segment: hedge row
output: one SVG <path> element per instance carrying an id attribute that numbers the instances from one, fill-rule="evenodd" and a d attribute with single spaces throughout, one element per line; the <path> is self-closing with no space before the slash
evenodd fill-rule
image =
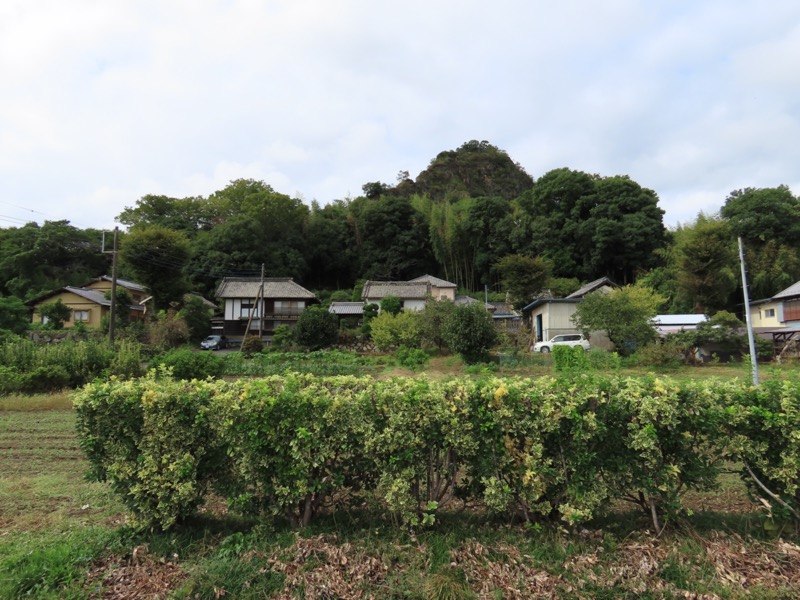
<path id="1" fill-rule="evenodd" d="M 297 525 L 307 524 L 321 508 L 332 501 L 356 506 L 378 501 L 407 525 L 427 524 L 453 499 L 478 505 L 501 517 L 531 521 L 558 520 L 573 525 L 592 518 L 617 498 L 640 504 L 658 529 L 681 512 L 682 493 L 714 487 L 722 462 L 738 458 L 761 481 L 760 496 L 774 495 L 775 504 L 790 512 L 798 506 L 800 474 L 799 380 L 775 381 L 757 389 L 738 381 L 680 382 L 666 378 L 585 377 L 526 379 L 457 379 L 443 382 L 420 379 L 322 378 L 299 374 L 236 381 L 179 381 L 153 371 L 140 380 L 95 382 L 84 387 L 75 397 L 81 444 L 98 479 L 110 482 L 139 523 L 166 529 L 193 513 L 210 488 L 223 495 L 235 509 L 285 517 Z"/>

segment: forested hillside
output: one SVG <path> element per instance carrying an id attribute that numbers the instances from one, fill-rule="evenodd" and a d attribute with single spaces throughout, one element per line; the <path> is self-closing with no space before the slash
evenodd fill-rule
<path id="1" fill-rule="evenodd" d="M 120 276 L 150 285 L 160 306 L 189 288 L 211 296 L 218 281 L 226 275 L 258 275 L 263 263 L 266 276 L 289 276 L 313 290 L 350 290 L 359 279 L 408 279 L 427 273 L 443 277 L 468 290 L 507 291 L 522 270 L 558 293 L 567 293 L 583 282 L 606 276 L 621 284 L 642 282 L 668 298 L 662 310 L 679 312 L 733 309 L 740 303 L 736 235 L 744 237 L 747 246 L 754 298 L 766 297 L 800 279 L 800 202 L 787 187 L 738 190 L 720 199 L 721 215 L 699 215 L 695 222 L 666 230 L 657 194 L 624 175 L 591 174 L 562 167 L 533 178 L 505 152 L 486 142 L 469 141 L 457 149 L 440 152 L 414 180 L 402 170 L 394 183 L 366 182 L 361 196 L 308 204 L 273 189 L 267 182 L 239 179 L 205 197 L 172 198 L 160 195 L 143 196 L 116 217 L 122 227 Z M 76 285 L 110 270 L 110 255 L 100 253 L 100 231 L 77 229 L 64 220 L 0 229 L 0 295 L 27 299 L 67 284 Z"/>

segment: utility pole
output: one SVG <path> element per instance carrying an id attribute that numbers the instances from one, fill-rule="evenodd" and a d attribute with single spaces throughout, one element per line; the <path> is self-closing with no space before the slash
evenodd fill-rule
<path id="1" fill-rule="evenodd" d="M 109 341 L 113 344 L 115 337 L 115 327 L 117 307 L 116 306 L 117 269 L 118 259 L 117 261 L 118 247 L 118 227 L 115 227 L 114 231 L 112 257 L 112 282 L 110 303 Z M 103 242 L 102 253 L 109 253 L 105 249 L 105 235 L 103 235 Z"/>
<path id="2" fill-rule="evenodd" d="M 759 384 L 759 377 L 757 359 L 751 317 L 748 288 L 746 274 L 746 269 L 744 257 L 744 250 L 742 238 L 738 236 L 738 242 L 742 281 L 744 300 L 747 332 L 748 334 L 749 350 L 751 358 L 753 383 L 756 388 Z"/>
<path id="3" fill-rule="evenodd" d="M 259 340 L 263 342 L 263 333 L 264 313 L 263 309 L 264 301 L 263 295 L 264 283 L 264 278 L 265 266 L 262 262 L 261 269 L 261 273 L 259 295 L 260 300 L 258 305 L 259 315 Z"/>

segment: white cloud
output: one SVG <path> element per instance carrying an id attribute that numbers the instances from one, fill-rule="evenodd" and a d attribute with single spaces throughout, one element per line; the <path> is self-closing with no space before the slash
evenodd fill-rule
<path id="1" fill-rule="evenodd" d="M 790 2 L 722 2 L 666 3 L 624 0 L 600 3 L 451 0 L 436 2 L 377 3 L 365 0 L 304 0 L 94 1 L 10 0 L 0 8 L 0 197 L 76 223 L 106 223 L 143 194 L 207 195 L 239 177 L 263 179 L 278 191 L 324 202 L 360 193 L 366 181 L 392 181 L 401 168 L 416 176 L 436 154 L 472 139 L 485 139 L 505 150 L 534 177 L 561 165 L 607 175 L 625 173 L 659 193 L 670 223 L 692 219 L 699 204 L 722 203 L 727 192 L 743 185 L 766 186 L 797 182 L 800 78 L 800 6 Z"/>

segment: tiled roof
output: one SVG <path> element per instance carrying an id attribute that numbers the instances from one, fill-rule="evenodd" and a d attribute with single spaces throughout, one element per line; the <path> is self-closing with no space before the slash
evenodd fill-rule
<path id="1" fill-rule="evenodd" d="M 800 296 L 800 280 L 792 285 L 773 296 L 773 299 L 778 299 L 789 298 L 793 297 Z"/>
<path id="2" fill-rule="evenodd" d="M 295 282 L 290 278 L 265 278 L 262 298 L 287 299 L 313 299 L 316 295 Z M 214 296 L 218 298 L 256 298 L 259 294 L 261 279 L 257 277 L 226 277 L 219 285 Z"/>
<path id="3" fill-rule="evenodd" d="M 409 280 L 413 283 L 420 282 L 425 282 L 429 283 L 433 286 L 440 288 L 457 288 L 457 285 L 451 282 L 429 275 L 425 275 Z"/>
<path id="4" fill-rule="evenodd" d="M 457 305 L 469 305 L 481 302 L 470 296 L 459 295 L 455 297 L 454 303 Z"/>
<path id="5" fill-rule="evenodd" d="M 102 306 L 110 306 L 111 303 L 110 299 L 106 299 L 104 293 L 99 291 L 90 289 L 67 286 L 63 288 L 63 290 L 74 294 Z"/>
<path id="6" fill-rule="evenodd" d="M 424 299 L 431 295 L 431 284 L 427 282 L 400 282 L 392 281 L 388 282 L 372 281 L 368 280 L 364 285 L 362 291 L 362 298 L 367 299 L 380 299 L 389 296 L 395 296 L 401 299 Z"/>
<path id="7" fill-rule="evenodd" d="M 520 316 L 520 313 L 514 309 L 512 305 L 506 302 L 492 302 L 488 303 L 494 308 L 493 312 L 495 317 L 504 316 L 509 316 L 516 317 Z"/>
<path id="8" fill-rule="evenodd" d="M 329 312 L 338 315 L 363 315 L 364 302 L 332 302 L 329 308 Z"/>
<path id="9" fill-rule="evenodd" d="M 485 303 L 470 296 L 459 295 L 455 297 L 454 303 L 458 306 L 465 306 L 475 304 L 482 304 L 487 311 L 491 312 L 495 310 L 495 306 L 490 303 Z"/>
<path id="10" fill-rule="evenodd" d="M 138 283 L 129 281 L 122 279 L 117 278 L 117 285 L 121 286 L 127 289 L 134 291 L 147 292 L 147 288 L 143 285 Z M 107 275 L 103 275 L 103 276 L 93 279 L 84 284 L 84 288 L 85 287 L 92 283 L 100 281 L 105 281 L 112 282 L 112 277 Z"/>
<path id="11" fill-rule="evenodd" d="M 607 277 L 602 277 L 591 282 L 582 287 L 578 290 L 567 296 L 567 298 L 581 298 L 587 294 L 606 285 L 612 287 L 619 287 Z"/>

